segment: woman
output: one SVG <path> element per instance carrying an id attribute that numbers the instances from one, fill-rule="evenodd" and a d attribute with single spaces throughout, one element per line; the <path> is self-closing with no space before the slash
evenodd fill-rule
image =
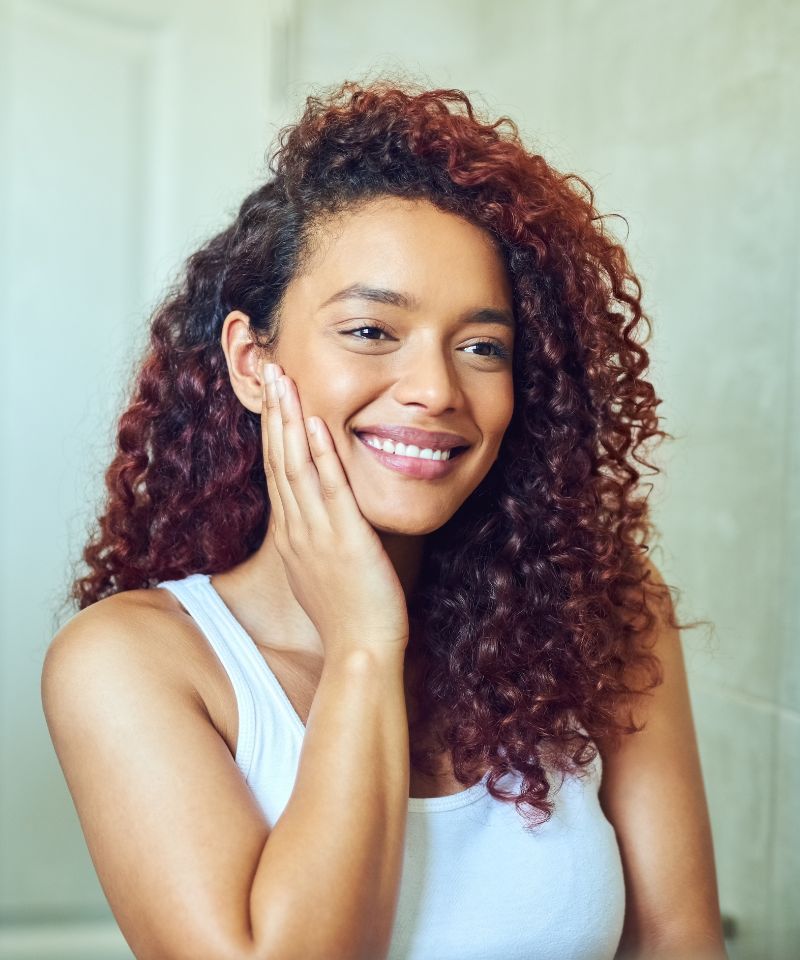
<path id="1" fill-rule="evenodd" d="M 523 146 L 512 121 L 483 122 L 463 93 L 378 82 L 309 98 L 301 120 L 283 132 L 267 181 L 245 199 L 233 223 L 189 258 L 184 281 L 157 310 L 131 404 L 119 420 L 118 451 L 107 475 L 108 501 L 73 594 L 81 610 L 53 639 L 43 668 L 43 701 L 48 723 L 103 889 L 136 958 L 501 958 L 724 957 L 710 830 L 677 624 L 666 585 L 644 554 L 651 527 L 639 485 L 640 445 L 660 435 L 646 352 L 633 336 L 641 321 L 640 287 L 620 246 L 606 233 L 584 180 L 560 174 Z"/>

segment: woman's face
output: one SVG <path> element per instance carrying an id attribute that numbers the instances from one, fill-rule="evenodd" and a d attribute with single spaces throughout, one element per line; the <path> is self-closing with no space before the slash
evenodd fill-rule
<path id="1" fill-rule="evenodd" d="M 281 332 L 274 359 L 296 383 L 305 416 L 319 415 L 328 427 L 361 512 L 376 529 L 396 534 L 419 535 L 431 532 L 448 521 L 491 469 L 513 411 L 512 355 L 514 340 L 512 293 L 505 268 L 489 234 L 456 215 L 441 211 L 429 202 L 382 197 L 337 218 L 322 229 L 307 269 L 289 284 L 281 310 Z M 461 435 L 468 445 L 439 476 L 414 476 L 415 472 L 442 472 L 434 460 L 402 460 L 411 467 L 398 469 L 368 446 L 361 435 L 373 426 L 404 427 Z"/>

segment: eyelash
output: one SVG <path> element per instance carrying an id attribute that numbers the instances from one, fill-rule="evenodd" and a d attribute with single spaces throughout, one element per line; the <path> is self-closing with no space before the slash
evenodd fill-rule
<path id="1" fill-rule="evenodd" d="M 469 346 L 476 346 L 485 343 L 495 348 L 498 352 L 493 356 L 483 356 L 476 354 L 479 358 L 486 359 L 509 360 L 510 354 L 506 346 L 498 341 L 490 340 L 486 340 L 467 345 Z M 377 323 L 364 325 L 348 330 L 342 331 L 342 335 L 351 335 L 366 329 L 376 329 L 385 334 L 389 335 L 389 331 L 384 327 Z M 361 337 L 355 338 L 367 342 L 381 342 L 378 340 Z"/>

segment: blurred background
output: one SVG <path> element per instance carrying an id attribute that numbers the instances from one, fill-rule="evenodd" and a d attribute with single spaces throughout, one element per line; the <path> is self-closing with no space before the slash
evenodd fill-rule
<path id="1" fill-rule="evenodd" d="M 372 0 L 225 0 L 0 0 L 0 256 L 2 471 L 0 806 L 0 957 L 43 960 L 131 958 L 96 878 L 42 715 L 38 682 L 45 650 L 56 629 L 75 612 L 62 603 L 96 506 L 132 367 L 143 347 L 149 313 L 190 252 L 233 215 L 240 201 L 266 174 L 265 158 L 280 126 L 298 117 L 306 96 L 338 82 L 395 70 L 431 86 L 461 87 L 481 110 L 515 119 L 526 142 L 561 170 L 579 173 L 594 187 L 600 212 L 624 214 L 629 224 L 611 220 L 645 288 L 644 307 L 653 320 L 651 379 L 665 402 L 658 408 L 676 441 L 662 444 L 651 504 L 661 533 L 653 556 L 668 582 L 679 587 L 678 616 L 710 623 L 682 634 L 711 817 L 728 948 L 731 960 L 789 960 L 800 957 L 800 832 L 797 799 L 800 794 L 800 336 L 800 1 L 742 0 L 413 0 L 381 6 Z"/>

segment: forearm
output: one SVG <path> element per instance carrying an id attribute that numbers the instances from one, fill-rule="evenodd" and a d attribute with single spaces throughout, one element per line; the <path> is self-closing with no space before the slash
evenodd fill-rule
<path id="1" fill-rule="evenodd" d="M 251 890 L 251 917 L 254 943 L 265 945 L 265 954 L 276 960 L 324 958 L 328 960 L 374 959 L 386 953 L 393 925 L 402 867 L 409 783 L 408 724 L 403 681 L 404 651 L 360 650 L 327 659 L 309 716 L 296 781 L 290 800 L 267 840 Z"/>

